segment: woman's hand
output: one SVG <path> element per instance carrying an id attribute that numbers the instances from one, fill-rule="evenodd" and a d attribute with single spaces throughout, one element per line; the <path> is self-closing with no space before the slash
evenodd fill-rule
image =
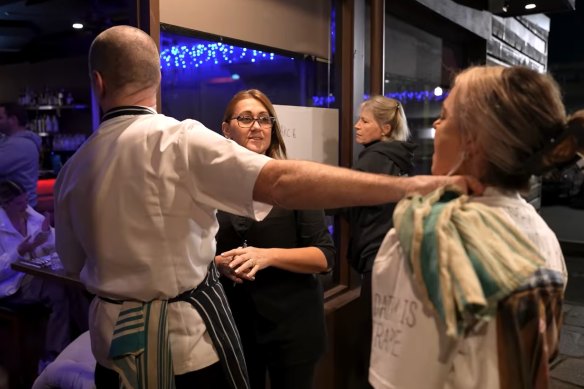
<path id="1" fill-rule="evenodd" d="M 223 256 L 224 255 L 219 255 L 215 257 L 215 262 L 218 269 L 221 274 L 231 280 L 235 283 L 240 284 L 245 280 L 252 281 L 255 279 L 248 277 L 248 274 L 238 274 L 228 265 L 233 259 L 233 257 Z"/>
<path id="2" fill-rule="evenodd" d="M 45 232 L 39 231 L 33 235 L 29 235 L 23 239 L 23 241 L 19 244 L 17 249 L 20 256 L 22 256 L 28 253 L 32 253 L 37 247 L 45 243 L 48 239 L 49 234 Z"/>
<path id="3" fill-rule="evenodd" d="M 271 249 L 263 249 L 250 246 L 246 247 L 242 247 L 228 251 L 222 254 L 223 257 L 232 257 L 232 259 L 227 266 L 238 276 L 250 280 L 254 280 L 255 275 L 258 271 L 270 266 L 271 260 L 270 253 Z"/>
<path id="4" fill-rule="evenodd" d="M 50 232 L 50 214 L 47 212 L 45 212 L 43 221 L 41 225 L 40 231 L 43 232 Z"/>
<path id="5" fill-rule="evenodd" d="M 50 220 L 47 214 L 45 217 L 41 225 L 41 228 L 32 235 L 28 235 L 17 247 L 18 253 L 21 257 L 22 256 L 28 253 L 32 253 L 36 248 L 42 245 L 47 242 L 51 232 L 50 227 Z"/>

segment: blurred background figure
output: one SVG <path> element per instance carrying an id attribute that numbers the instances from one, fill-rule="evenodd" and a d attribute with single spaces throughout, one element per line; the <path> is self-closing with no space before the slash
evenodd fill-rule
<path id="1" fill-rule="evenodd" d="M 27 121 L 26 108 L 13 103 L 0 103 L 0 133 L 4 134 L 4 137 L 0 139 L 0 180 L 10 180 L 21 183 L 28 195 L 28 204 L 35 207 L 37 198 L 36 189 L 39 172 L 39 156 L 41 145 L 41 140 L 39 136 L 25 128 Z"/>
<path id="2" fill-rule="evenodd" d="M 431 172 L 436 175 L 465 174 L 478 178 L 486 187 L 483 196 L 469 197 L 442 189 L 427 196 L 404 200 L 397 205 L 394 216 L 395 228 L 384 240 L 373 267 L 373 330 L 370 381 L 375 388 L 519 388 L 550 388 L 550 363 L 558 351 L 563 298 L 567 273 L 563 255 L 557 238 L 534 208 L 521 197 L 519 192 L 528 189 L 530 177 L 574 160 L 584 141 L 584 110 L 567 118 L 558 86 L 550 76 L 522 67 L 482 67 L 469 68 L 457 76 L 450 94 L 444 102 L 440 117 L 435 122 L 435 146 Z M 395 335 L 390 339 L 384 336 L 387 330 Z"/>
<path id="3" fill-rule="evenodd" d="M 360 153 L 353 169 L 366 172 L 399 176 L 412 175 L 414 152 L 416 145 L 407 141 L 410 133 L 403 108 L 397 100 L 381 96 L 374 96 L 361 104 L 359 118 L 355 125 L 355 141 L 365 147 Z M 375 257 L 386 234 L 393 226 L 392 217 L 395 203 L 388 203 L 374 206 L 346 208 L 344 213 L 350 225 L 349 260 L 352 267 L 362 275 L 360 302 L 361 314 L 354 320 L 364 320 L 358 327 L 367 329 L 354 335 L 354 342 L 359 351 L 354 361 L 358 366 L 355 378 L 359 387 L 369 387 L 368 380 L 369 359 L 371 342 L 371 271 Z"/>
<path id="4" fill-rule="evenodd" d="M 326 339 L 324 315 L 323 288 L 316 273 L 326 272 L 332 267 L 335 253 L 332 239 L 326 226 L 323 211 L 287 210 L 275 206 L 266 218 L 261 222 L 219 211 L 217 216 L 220 226 L 217 236 L 217 253 L 216 262 L 221 273 L 225 276 L 223 284 L 240 334 L 252 389 L 266 388 L 266 372 L 272 388 L 287 389 L 307 389 L 313 387 L 314 371 L 318 360 L 324 352 Z M 286 159 L 286 150 L 272 103 L 261 91 L 253 89 L 237 93 L 228 104 L 224 115 L 222 127 L 223 134 L 247 149 L 277 159 Z"/>
<path id="5" fill-rule="evenodd" d="M 0 302 L 12 304 L 39 304 L 49 309 L 44 355 L 39 364 L 39 372 L 62 351 L 76 335 L 87 329 L 87 318 L 88 300 L 84 301 L 81 290 L 74 290 L 61 283 L 37 277 L 12 270 L 11 264 L 20 259 L 34 260 L 36 258 L 51 256 L 51 261 L 58 262 L 58 258 L 52 257 L 55 252 L 54 237 L 54 230 L 50 227 L 48 218 L 40 214 L 27 205 L 27 194 L 20 185 L 12 181 L 0 181 Z M 39 311 L 39 319 L 43 313 Z"/>

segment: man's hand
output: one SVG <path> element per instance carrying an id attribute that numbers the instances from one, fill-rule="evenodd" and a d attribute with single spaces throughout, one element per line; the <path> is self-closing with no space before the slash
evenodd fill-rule
<path id="1" fill-rule="evenodd" d="M 471 176 L 415 176 L 407 179 L 412 181 L 408 189 L 408 193 L 418 193 L 424 195 L 442 186 L 454 186 L 460 189 L 461 193 L 480 195 L 482 194 L 485 188 L 477 179 Z"/>

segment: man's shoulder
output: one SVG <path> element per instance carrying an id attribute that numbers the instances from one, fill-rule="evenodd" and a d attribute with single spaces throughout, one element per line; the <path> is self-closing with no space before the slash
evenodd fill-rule
<path id="1" fill-rule="evenodd" d="M 210 130 L 200 122 L 194 119 L 189 118 L 180 120 L 173 117 L 162 114 L 159 114 L 155 116 L 156 124 L 151 130 L 161 130 L 163 131 L 171 129 L 180 131 L 201 130 Z"/>
<path id="2" fill-rule="evenodd" d="M 17 155 L 19 156 L 34 157 L 39 151 L 39 146 L 31 139 L 24 137 L 20 137 L 10 136 L 1 141 L 0 142 L 0 156 L 8 157 Z"/>
<path id="3" fill-rule="evenodd" d="M 183 119 L 178 119 L 172 116 L 169 116 L 162 113 L 159 113 L 154 116 L 155 120 L 159 123 L 161 124 L 176 125 L 190 125 L 197 124 L 202 125 L 197 120 L 189 118 Z"/>
<path id="4" fill-rule="evenodd" d="M 37 143 L 35 140 L 27 136 L 19 136 L 15 135 L 13 136 L 9 136 L 5 137 L 1 142 L 0 140 L 0 146 L 7 145 L 28 145 L 36 147 Z"/>

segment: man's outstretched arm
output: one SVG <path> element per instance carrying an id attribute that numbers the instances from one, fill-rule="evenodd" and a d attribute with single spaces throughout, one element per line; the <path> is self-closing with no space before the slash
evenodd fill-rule
<path id="1" fill-rule="evenodd" d="M 256 181 L 253 194 L 254 200 L 291 209 L 326 209 L 353 206 L 371 205 L 399 201 L 407 194 L 415 192 L 423 194 L 427 193 L 438 187 L 445 185 L 456 185 L 466 192 L 482 193 L 482 186 L 475 180 L 469 177 L 457 176 L 452 177 L 438 176 L 427 176 L 399 177 L 366 173 L 307 161 L 283 160 L 271 160 L 263 167 Z"/>

